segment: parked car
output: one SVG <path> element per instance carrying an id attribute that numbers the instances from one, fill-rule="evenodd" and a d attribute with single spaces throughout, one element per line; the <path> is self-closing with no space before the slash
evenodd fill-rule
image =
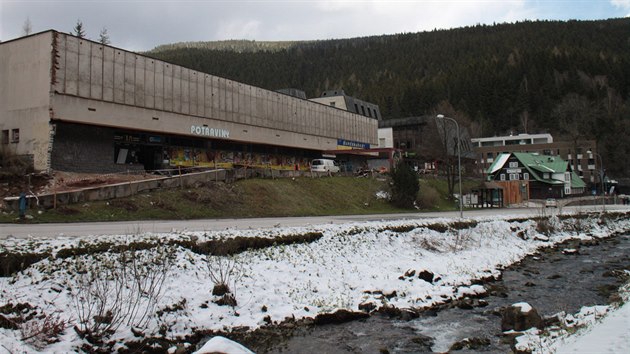
<path id="1" fill-rule="evenodd" d="M 328 159 L 314 159 L 311 163 L 311 171 L 313 172 L 317 172 L 336 173 L 340 171 L 340 169 L 338 165 L 334 160 Z"/>
<path id="2" fill-rule="evenodd" d="M 557 208 L 557 200 L 553 198 L 547 198 L 545 201 L 545 207 L 552 207 Z"/>

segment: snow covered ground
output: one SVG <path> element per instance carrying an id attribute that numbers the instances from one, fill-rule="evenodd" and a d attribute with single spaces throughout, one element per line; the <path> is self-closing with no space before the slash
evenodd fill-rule
<path id="1" fill-rule="evenodd" d="M 572 238 L 588 239 L 608 236 L 614 232 L 630 230 L 629 217 L 606 224 L 599 224 L 597 219 L 550 219 L 555 233 L 548 236 L 538 233 L 536 221 L 509 221 L 507 216 L 473 219 L 459 231 L 453 230 L 455 219 L 427 219 L 356 223 L 256 230 L 227 230 L 215 232 L 189 232 L 158 234 L 138 232 L 128 235 L 106 236 L 91 235 L 78 239 L 61 237 L 39 240 L 6 239 L 0 242 L 0 251 L 50 253 L 49 257 L 10 277 L 0 278 L 0 305 L 26 303 L 34 307 L 37 315 L 12 329 L 0 329 L 0 353 L 71 352 L 85 343 L 73 328 L 90 324 L 97 327 L 118 320 L 116 314 L 128 312 L 109 337 L 119 347 L 142 336 L 163 336 L 170 339 L 181 338 L 198 330 L 228 331 L 233 328 L 245 326 L 252 329 L 289 318 L 304 318 L 341 309 L 357 311 L 360 303 L 372 303 L 378 307 L 385 305 L 407 308 L 427 307 L 469 294 L 484 292 L 483 286 L 471 285 L 474 279 L 498 275 L 501 269 L 544 247 Z M 322 237 L 315 242 L 276 246 L 242 252 L 230 257 L 206 256 L 180 245 L 240 237 L 275 238 L 321 232 Z M 136 252 L 132 259 L 124 252 L 109 251 L 91 255 L 55 257 L 74 248 L 96 249 L 105 243 L 128 245 L 132 243 L 155 246 Z M 214 280 L 218 274 L 226 279 L 237 303 L 234 307 L 216 304 L 222 297 L 212 295 Z M 36 335 L 37 329 L 45 327 L 45 321 L 71 325 L 59 334 L 56 343 Z M 87 315 L 86 304 L 98 304 L 97 294 L 107 294 L 109 300 L 101 302 L 103 319 L 96 322 Z M 429 283 L 417 277 L 421 271 L 433 272 L 435 281 Z M 629 310 L 624 306 L 619 314 L 627 323 Z M 139 278 L 153 280 L 151 284 L 137 282 Z M 135 297 L 133 292 L 137 287 L 144 295 Z M 135 301 L 116 302 L 116 297 Z M 107 306 L 114 306 L 112 313 L 108 315 Z"/>
<path id="2" fill-rule="evenodd" d="M 596 306 L 584 307 L 576 314 L 568 314 L 562 320 L 562 325 L 555 328 L 549 328 L 543 331 L 535 329 L 530 329 L 517 339 L 517 349 L 530 351 L 534 353 L 552 353 L 561 354 L 580 353 L 589 354 L 612 353 L 627 353 L 630 348 L 630 293 L 630 284 L 626 284 L 620 291 L 623 303 L 619 306 Z"/>

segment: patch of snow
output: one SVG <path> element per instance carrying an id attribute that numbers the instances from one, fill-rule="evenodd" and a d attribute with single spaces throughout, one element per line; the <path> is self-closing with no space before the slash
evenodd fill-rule
<path id="1" fill-rule="evenodd" d="M 520 309 L 522 313 L 527 313 L 531 311 L 532 309 L 531 305 L 526 302 L 520 302 L 512 305 L 512 306 L 520 308 Z"/>
<path id="2" fill-rule="evenodd" d="M 254 354 L 254 353 L 242 345 L 238 343 L 221 336 L 215 336 L 207 342 L 198 350 L 192 354 L 208 354 L 213 353 L 236 354 Z"/>
<path id="3" fill-rule="evenodd" d="M 382 191 L 377 191 L 375 195 L 377 199 L 389 200 L 390 198 L 390 194 L 388 192 Z"/>
<path id="4" fill-rule="evenodd" d="M 587 354 L 594 353 L 626 353 L 630 347 L 630 302 L 630 282 L 619 290 L 623 300 L 623 305 L 618 308 L 607 306 L 597 306 L 583 307 L 578 313 L 561 316 L 562 327 L 551 328 L 544 332 L 536 329 L 527 330 L 522 336 L 516 338 L 517 342 L 515 346 L 517 350 L 531 351 L 533 353 L 554 353 L 558 354 L 581 353 Z"/>

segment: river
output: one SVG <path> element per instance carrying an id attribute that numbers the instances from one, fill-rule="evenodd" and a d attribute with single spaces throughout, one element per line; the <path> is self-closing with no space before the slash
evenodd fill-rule
<path id="1" fill-rule="evenodd" d="M 503 271 L 501 279 L 485 283 L 488 295 L 481 299 L 465 299 L 439 308 L 425 311 L 416 319 L 404 320 L 377 314 L 366 319 L 339 324 L 316 326 L 297 326 L 289 331 L 285 331 L 257 343 L 248 343 L 250 348 L 258 353 L 405 353 L 446 352 L 454 344 L 468 338 L 475 339 L 459 353 L 475 352 L 496 353 L 510 353 L 510 340 L 502 335 L 500 308 L 519 302 L 528 302 L 543 316 L 550 316 L 559 312 L 575 313 L 583 306 L 608 304 L 609 297 L 621 284 L 621 280 L 613 275 L 613 270 L 630 269 L 630 235 L 621 235 L 598 241 L 570 241 L 553 248 L 542 250 Z M 566 249 L 577 249 L 577 253 L 567 254 Z"/>

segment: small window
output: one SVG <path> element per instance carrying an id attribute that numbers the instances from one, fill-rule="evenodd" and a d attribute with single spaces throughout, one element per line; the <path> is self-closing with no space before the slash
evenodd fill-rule
<path id="1" fill-rule="evenodd" d="M 378 119 L 378 117 L 377 110 L 374 110 L 373 114 L 374 112 L 374 118 L 377 119 Z"/>
<path id="2" fill-rule="evenodd" d="M 330 101 L 330 106 L 335 107 L 336 105 L 336 104 L 333 100 L 331 103 Z"/>
<path id="3" fill-rule="evenodd" d="M 528 179 L 529 181 L 529 174 L 530 173 L 527 172 L 523 173 L 523 179 L 527 181 Z"/>
<path id="4" fill-rule="evenodd" d="M 510 181 L 519 180 L 519 174 L 509 174 L 509 179 Z"/>
<path id="5" fill-rule="evenodd" d="M 500 179 L 501 181 L 505 181 L 506 179 L 506 175 L 504 174 L 500 174 Z"/>
<path id="6" fill-rule="evenodd" d="M 13 129 L 12 132 L 11 142 L 14 143 L 18 143 L 19 141 L 20 136 L 19 129 Z"/>
<path id="7" fill-rule="evenodd" d="M 4 144 L 8 144 L 9 142 L 9 130 L 2 130 L 2 143 Z"/>
<path id="8" fill-rule="evenodd" d="M 368 106 L 368 116 L 371 117 L 372 117 L 371 110 Z"/>
<path id="9" fill-rule="evenodd" d="M 510 162 L 509 165 L 510 168 L 518 168 L 518 162 Z"/>
<path id="10" fill-rule="evenodd" d="M 362 114 L 363 116 L 367 116 L 366 115 L 365 107 L 363 106 L 361 106 Z"/>

